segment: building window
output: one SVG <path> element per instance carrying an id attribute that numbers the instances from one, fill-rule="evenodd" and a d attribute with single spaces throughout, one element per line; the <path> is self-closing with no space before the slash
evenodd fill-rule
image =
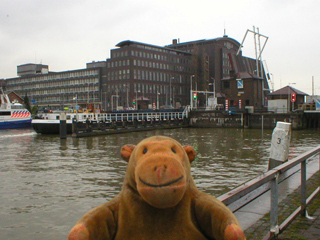
<path id="1" fill-rule="evenodd" d="M 229 89 L 230 87 L 230 82 L 228 81 L 224 81 L 223 84 L 224 89 Z"/>

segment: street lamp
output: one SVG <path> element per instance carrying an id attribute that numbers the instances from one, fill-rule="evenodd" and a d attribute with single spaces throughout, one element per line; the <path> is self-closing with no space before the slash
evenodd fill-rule
<path id="1" fill-rule="evenodd" d="M 107 92 L 104 92 L 105 98 L 105 108 L 103 109 L 107 110 Z"/>
<path id="2" fill-rule="evenodd" d="M 171 77 L 170 80 L 169 91 L 169 95 L 170 103 L 169 103 L 171 108 L 172 105 L 172 99 L 171 94 L 172 96 L 171 84 L 171 80 L 174 80 L 174 77 Z"/>
<path id="3" fill-rule="evenodd" d="M 136 90 L 136 102 L 135 106 L 136 110 L 138 110 L 137 105 L 138 107 L 138 102 L 137 93 L 139 92 L 140 94 L 140 90 Z"/>
<path id="4" fill-rule="evenodd" d="M 89 104 L 89 96 L 90 98 L 89 94 L 90 96 L 90 91 L 89 87 L 90 83 L 87 83 L 88 85 L 87 99 L 87 104 Z"/>
<path id="5" fill-rule="evenodd" d="M 127 109 L 129 106 L 129 84 L 127 84 L 126 87 L 127 93 L 127 97 L 126 95 L 127 99 Z"/>
<path id="6" fill-rule="evenodd" d="M 289 113 L 290 111 L 290 85 L 294 85 L 297 83 L 288 83 L 288 102 L 287 107 Z"/>
<path id="7" fill-rule="evenodd" d="M 216 95 L 215 90 L 215 80 L 212 76 L 211 80 L 212 78 L 212 83 L 209 83 L 209 85 L 212 85 L 212 91 L 215 99 Z"/>
<path id="8" fill-rule="evenodd" d="M 195 75 L 191 75 L 190 78 L 190 105 L 192 110 L 193 106 L 193 99 L 192 96 L 193 98 L 192 94 L 193 96 L 192 85 L 192 79 L 194 76 Z"/>
<path id="9" fill-rule="evenodd" d="M 76 100 L 76 107 L 75 105 L 76 111 L 76 119 L 78 122 L 78 110 L 77 97 L 77 93 L 76 96 L 72 99 L 75 100 Z"/>
<path id="10" fill-rule="evenodd" d="M 157 110 L 159 110 L 159 97 L 160 93 L 158 91 L 157 93 Z"/>

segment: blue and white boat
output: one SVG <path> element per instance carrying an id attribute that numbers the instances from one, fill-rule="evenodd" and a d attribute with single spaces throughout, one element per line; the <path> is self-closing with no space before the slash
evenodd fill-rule
<path id="1" fill-rule="evenodd" d="M 24 128 L 31 127 L 31 114 L 23 105 L 19 103 L 11 102 L 8 96 L 8 95 L 3 92 L 2 88 L 0 88 L 0 129 Z"/>

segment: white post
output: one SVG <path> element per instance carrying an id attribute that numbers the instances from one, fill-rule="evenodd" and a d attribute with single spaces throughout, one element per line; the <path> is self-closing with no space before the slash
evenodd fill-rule
<path id="1" fill-rule="evenodd" d="M 288 160 L 291 134 L 291 123 L 283 122 L 277 122 L 276 128 L 273 131 L 272 135 L 271 146 L 269 162 L 269 170 L 279 165 Z"/>
<path id="2" fill-rule="evenodd" d="M 193 99 L 192 96 L 193 98 L 192 94 L 193 96 L 192 85 L 192 79 L 194 76 L 195 75 L 191 75 L 190 78 L 190 105 L 192 110 L 193 106 Z"/>
<path id="3" fill-rule="evenodd" d="M 160 93 L 158 91 L 157 93 L 157 108 L 159 111 L 159 97 Z"/>
<path id="4" fill-rule="evenodd" d="M 197 110 L 198 104 L 198 98 L 196 98 L 195 101 L 195 107 Z M 195 82 L 196 86 L 196 93 L 198 93 L 197 88 L 197 82 Z"/>
<path id="5" fill-rule="evenodd" d="M 216 93 L 215 90 L 216 92 L 215 83 L 215 79 L 213 78 L 212 77 L 213 81 L 213 86 L 214 98 L 216 98 Z"/>
<path id="6" fill-rule="evenodd" d="M 136 93 L 136 97 L 135 108 L 137 111 L 137 90 Z"/>
<path id="7" fill-rule="evenodd" d="M 128 109 L 129 105 L 129 86 L 127 83 L 126 87 L 127 93 L 127 106 L 126 106 Z"/>
<path id="8" fill-rule="evenodd" d="M 172 105 L 172 98 L 171 85 L 171 80 L 175 78 L 171 77 L 170 79 L 169 92 L 169 97 L 170 103 L 169 104 L 171 108 Z"/>
<path id="9" fill-rule="evenodd" d="M 76 95 L 76 119 L 78 122 L 78 110 L 77 97 L 77 93 Z"/>
<path id="10" fill-rule="evenodd" d="M 139 92 L 140 94 L 140 90 L 136 90 L 136 103 L 135 110 L 138 110 L 138 100 L 137 93 Z"/>
<path id="11" fill-rule="evenodd" d="M 111 111 L 114 111 L 113 106 L 113 96 L 115 95 L 112 95 L 111 98 Z"/>
<path id="12" fill-rule="evenodd" d="M 89 102 L 89 96 L 90 92 L 89 85 L 91 83 L 87 83 L 88 85 L 87 99 L 87 105 Z"/>

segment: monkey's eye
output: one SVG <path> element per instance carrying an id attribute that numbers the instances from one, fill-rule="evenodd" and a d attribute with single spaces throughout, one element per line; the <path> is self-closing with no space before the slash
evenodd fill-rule
<path id="1" fill-rule="evenodd" d="M 173 148 L 171 148 L 172 152 L 175 153 L 176 153 L 176 150 Z"/>
<path id="2" fill-rule="evenodd" d="M 144 148 L 143 150 L 143 154 L 147 153 L 148 149 L 147 151 L 147 148 Z"/>

